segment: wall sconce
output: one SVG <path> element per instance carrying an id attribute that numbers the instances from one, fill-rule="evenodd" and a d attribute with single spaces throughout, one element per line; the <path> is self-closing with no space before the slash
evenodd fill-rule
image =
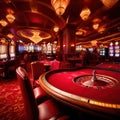
<path id="1" fill-rule="evenodd" d="M 91 13 L 90 9 L 86 7 L 81 11 L 80 16 L 83 21 L 86 21 Z"/>
<path id="2" fill-rule="evenodd" d="M 71 0 L 51 0 L 51 4 L 55 10 L 56 14 L 59 15 L 63 15 L 70 1 Z"/>

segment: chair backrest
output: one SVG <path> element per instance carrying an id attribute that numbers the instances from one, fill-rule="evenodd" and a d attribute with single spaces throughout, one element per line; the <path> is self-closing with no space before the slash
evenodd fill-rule
<path id="1" fill-rule="evenodd" d="M 39 116 L 37 104 L 35 99 L 32 87 L 30 83 L 30 81 L 27 73 L 24 68 L 20 67 L 19 66 L 16 70 L 17 78 L 19 82 L 23 98 L 24 104 L 25 116 L 25 120 L 38 120 Z"/>
<path id="2" fill-rule="evenodd" d="M 41 74 L 45 72 L 45 69 L 44 64 L 39 61 L 33 61 L 35 62 L 31 62 L 31 66 L 32 78 L 34 80 L 38 80 Z"/>
<path id="3" fill-rule="evenodd" d="M 61 62 L 55 59 L 55 60 L 52 61 L 51 64 L 50 70 L 55 70 L 60 69 L 60 66 Z"/>

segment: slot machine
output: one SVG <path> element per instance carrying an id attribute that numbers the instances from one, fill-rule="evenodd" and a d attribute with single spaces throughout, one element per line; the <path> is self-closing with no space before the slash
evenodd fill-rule
<path id="1" fill-rule="evenodd" d="M 105 54 L 104 48 L 100 48 L 99 51 L 100 56 L 104 56 Z"/>
<path id="2" fill-rule="evenodd" d="M 9 48 L 9 54 L 11 59 L 14 59 L 16 54 L 15 53 L 15 42 L 13 41 L 11 41 Z"/>
<path id="3" fill-rule="evenodd" d="M 118 42 L 115 42 L 115 57 L 119 57 L 120 55 L 120 47 Z"/>
<path id="4" fill-rule="evenodd" d="M 8 58 L 8 42 L 7 44 L 6 39 L 2 38 L 1 37 L 0 44 L 0 60 L 7 60 Z"/>
<path id="5" fill-rule="evenodd" d="M 111 41 L 109 48 L 109 57 L 114 57 L 114 47 L 112 42 Z"/>

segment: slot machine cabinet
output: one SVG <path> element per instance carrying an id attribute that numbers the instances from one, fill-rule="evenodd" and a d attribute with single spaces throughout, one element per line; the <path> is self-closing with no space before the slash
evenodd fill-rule
<path id="1" fill-rule="evenodd" d="M 115 57 L 120 57 L 120 49 L 119 42 L 115 42 Z"/>
<path id="2" fill-rule="evenodd" d="M 108 48 L 102 44 L 101 44 L 99 48 L 99 52 L 100 60 L 98 61 L 103 62 L 107 60 L 108 60 Z"/>
<path id="3" fill-rule="evenodd" d="M 9 53 L 10 59 L 15 59 L 16 55 L 16 53 L 15 42 L 12 40 L 9 45 Z"/>
<path id="4" fill-rule="evenodd" d="M 5 38 L 1 38 L 0 41 L 0 60 L 3 61 L 7 60 L 8 58 L 8 43 Z"/>
<path id="5" fill-rule="evenodd" d="M 120 48 L 118 40 L 116 43 L 115 41 L 115 60 L 116 62 L 120 62 Z"/>
<path id="6" fill-rule="evenodd" d="M 109 54 L 108 52 L 109 56 L 110 61 L 114 61 L 115 51 L 113 43 L 111 42 L 109 46 Z"/>

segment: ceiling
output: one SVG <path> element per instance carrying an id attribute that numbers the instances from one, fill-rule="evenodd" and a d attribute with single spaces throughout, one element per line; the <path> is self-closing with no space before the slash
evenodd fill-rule
<path id="1" fill-rule="evenodd" d="M 23 42 L 30 42 L 29 38 L 34 34 L 31 31 L 35 30 L 40 31 L 40 35 L 43 39 L 40 43 L 44 41 L 50 42 L 48 41 L 54 41 L 59 33 L 54 32 L 54 27 L 57 26 L 61 29 L 59 30 L 63 30 L 66 28 L 64 27 L 69 27 L 73 29 L 75 36 L 75 38 L 76 44 L 80 44 L 86 46 L 87 48 L 90 44 L 91 46 L 91 41 L 97 41 L 97 44 L 102 44 L 102 43 L 106 45 L 113 41 L 120 41 L 120 16 L 119 12 L 120 8 L 120 1 L 118 0 L 116 4 L 110 8 L 106 8 L 103 3 L 99 0 L 70 0 L 70 2 L 65 12 L 62 16 L 58 16 L 55 12 L 51 4 L 50 0 L 1 0 L 0 3 L 0 20 L 3 19 L 7 20 L 6 19 L 5 17 L 8 12 L 8 9 L 12 9 L 14 13 L 13 13 L 15 17 L 15 21 L 12 23 L 10 23 L 5 27 L 0 26 L 0 34 L 1 36 L 5 36 L 11 32 L 14 36 L 13 40 L 17 40 L 21 39 L 25 41 Z M 80 14 L 84 7 L 86 7 L 87 6 L 91 11 L 91 13 L 88 19 L 84 21 L 84 20 L 81 19 Z M 97 30 L 93 29 L 93 21 L 97 18 L 101 19 L 100 20 L 99 27 L 103 27 L 102 31 Z"/>

